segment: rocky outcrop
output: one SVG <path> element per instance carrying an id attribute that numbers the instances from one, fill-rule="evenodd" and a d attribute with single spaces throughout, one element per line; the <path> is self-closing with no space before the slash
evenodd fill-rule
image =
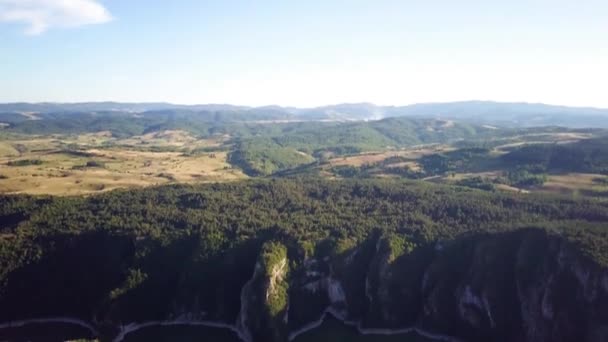
<path id="1" fill-rule="evenodd" d="M 518 232 L 472 237 L 453 242 L 436 256 L 425 272 L 425 281 L 422 285 L 423 308 L 418 322 L 421 326 L 446 332 L 473 341 L 604 341 L 608 323 L 608 293 L 601 285 L 601 279 L 608 274 L 605 269 L 587 259 L 561 238 L 549 236 L 544 231 L 527 230 Z"/>
<path id="2" fill-rule="evenodd" d="M 531 229 L 499 234 L 487 234 L 464 237 L 436 244 L 396 251 L 388 236 L 376 240 L 371 254 L 365 252 L 366 245 L 360 245 L 340 256 L 305 262 L 306 271 L 291 281 L 299 286 L 291 291 L 290 317 L 300 317 L 296 297 L 306 297 L 308 302 L 316 302 L 317 318 L 328 312 L 347 323 L 357 325 L 362 333 L 378 331 L 395 333 L 414 328 L 468 341 L 608 341 L 608 273 L 606 269 L 588 259 L 562 238 L 550 235 L 542 230 Z M 306 322 L 291 322 L 292 337 L 319 322 L 311 319 Z M 363 295 L 356 284 L 351 283 L 360 269 L 366 269 L 365 279 L 360 283 L 364 290 Z M 360 294 L 357 301 L 353 291 Z"/>
<path id="3" fill-rule="evenodd" d="M 237 321 L 237 328 L 248 341 L 286 341 L 288 333 L 287 329 L 288 313 L 288 263 L 286 247 L 278 243 L 266 243 L 263 247 L 255 267 L 254 275 L 242 290 L 241 309 Z"/>
<path id="4" fill-rule="evenodd" d="M 204 325 L 232 329 L 244 342 L 297 340 L 299 335 L 320 325 L 324 317 L 329 314 L 358 329 L 363 334 L 394 334 L 414 331 L 434 339 L 450 341 L 543 342 L 581 341 L 588 342 L 608 341 L 608 270 L 584 255 L 563 238 L 551 235 L 544 230 L 529 229 L 497 234 L 479 234 L 417 246 L 397 235 L 373 236 L 367 241 L 352 243 L 350 247 L 325 250 L 303 257 L 296 252 L 290 257 L 286 245 L 270 241 L 263 245 L 249 279 L 240 290 L 240 310 L 230 321 L 213 319 L 221 316 L 213 312 L 184 315 L 189 307 L 182 305 L 179 312 L 168 312 L 166 320 L 123 324 L 115 329 L 118 333 L 112 339 L 119 340 L 131 331 L 155 325 Z M 95 324 L 89 324 L 91 332 L 99 330 Z"/>

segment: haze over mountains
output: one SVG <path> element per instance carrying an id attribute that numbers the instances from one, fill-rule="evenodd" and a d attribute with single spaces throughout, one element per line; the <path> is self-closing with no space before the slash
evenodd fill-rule
<path id="1" fill-rule="evenodd" d="M 473 122 L 480 124 L 497 124 L 505 126 L 538 126 L 551 125 L 573 127 L 608 127 L 608 109 L 585 107 L 573 107 L 527 103 L 507 103 L 487 101 L 464 101 L 462 102 L 436 103 L 426 103 L 401 106 L 381 106 L 368 103 L 348 103 L 309 108 L 302 108 L 275 106 L 251 107 L 222 104 L 181 105 L 161 102 L 147 103 L 99 102 L 69 103 L 12 103 L 0 104 L 0 113 L 32 113 L 101 112 L 137 112 L 135 113 L 166 111 L 231 113 L 230 117 L 237 121 L 280 120 L 334 120 L 339 121 L 362 120 L 375 120 L 390 117 L 432 117 L 446 119 L 455 119 Z"/>

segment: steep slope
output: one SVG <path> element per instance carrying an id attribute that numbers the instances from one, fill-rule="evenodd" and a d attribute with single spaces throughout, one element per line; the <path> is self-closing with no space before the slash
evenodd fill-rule
<path id="1" fill-rule="evenodd" d="M 388 334 L 413 330 L 434 338 L 469 341 L 605 341 L 608 328 L 608 263 L 606 257 L 608 211 L 605 202 L 489 193 L 414 182 L 376 181 L 340 182 L 308 179 L 304 180 L 276 180 L 197 186 L 170 186 L 134 191 L 120 191 L 84 198 L 4 196 L 0 197 L 0 327 L 31 322 L 72 322 L 87 327 L 104 341 L 118 341 L 134 331 L 154 326 L 197 325 L 229 329 L 246 342 L 296 340 L 301 333 L 317 326 L 328 313 L 366 333 Z"/>
<path id="2" fill-rule="evenodd" d="M 279 243 L 268 242 L 264 245 L 256 264 L 254 273 L 250 281 L 243 287 L 241 301 L 241 311 L 237 320 L 237 328 L 243 332 L 246 337 L 255 341 L 285 341 L 287 337 L 288 306 L 289 308 L 288 289 L 289 283 L 287 279 L 288 271 L 287 249 Z"/>

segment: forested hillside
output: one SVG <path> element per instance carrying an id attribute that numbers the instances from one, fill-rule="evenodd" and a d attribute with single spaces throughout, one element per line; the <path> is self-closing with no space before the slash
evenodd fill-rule
<path id="1" fill-rule="evenodd" d="M 424 103 L 401 106 L 381 106 L 368 103 L 347 103 L 311 108 L 303 108 L 272 106 L 252 107 L 221 104 L 181 105 L 166 103 L 129 103 L 107 102 L 73 103 L 12 103 L 0 104 L 0 113 L 38 113 L 43 117 L 50 113 L 83 113 L 106 112 L 139 113 L 159 111 L 170 112 L 217 113 L 218 116 L 240 121 L 265 120 L 302 120 L 306 121 L 321 120 L 375 120 L 391 117 L 418 117 L 462 120 L 478 124 L 486 124 L 516 127 L 549 126 L 584 127 L 599 127 L 608 128 L 608 110 L 600 108 L 559 106 L 533 103 L 514 103 L 483 101 L 464 101 L 460 102 L 434 103 Z M 0 114 L 0 122 L 4 122 L 2 114 Z"/>
<path id="2" fill-rule="evenodd" d="M 455 144 L 491 148 L 495 145 L 543 138 L 543 134 L 566 134 L 574 130 L 555 127 L 515 128 L 510 125 L 495 127 L 463 119 L 453 120 L 441 115 L 391 117 L 373 121 L 352 121 L 342 118 L 325 121 L 312 121 L 318 118 L 310 112 L 289 110 L 274 107 L 244 108 L 225 106 L 174 107 L 167 109 L 150 104 L 151 110 L 140 112 L 113 110 L 90 112 L 59 111 L 55 112 L 12 112 L 0 113 L 0 137 L 19 139 L 24 137 L 58 135 L 81 135 L 106 132 L 114 139 L 122 139 L 169 131 L 185 132 L 197 139 L 222 139 L 223 145 L 217 149 L 230 151 L 229 162 L 251 176 L 265 176 L 315 162 L 322 162 L 333 157 L 375 151 L 392 150 L 424 144 Z M 192 151 L 164 145 L 161 151 L 180 151 L 188 153 Z M 342 110 L 359 112 L 358 105 L 336 107 Z M 597 134 L 600 130 L 575 130 L 581 134 Z M 300 118 L 303 113 L 311 114 L 312 118 Z M 102 147 L 116 147 L 110 142 Z M 99 108 L 112 108 L 110 103 Z M 134 104 L 135 108 L 149 108 Z M 127 108 L 118 104 L 116 108 Z M 88 108 L 86 103 L 81 108 Z"/>
<path id="3" fill-rule="evenodd" d="M 337 123 L 309 123 L 287 126 L 277 133 L 268 132 L 266 136 L 244 137 L 239 139 L 232 157 L 232 163 L 239 166 L 252 175 L 266 175 L 308 163 L 314 160 L 322 161 L 334 156 L 353 154 L 369 151 L 392 149 L 422 144 L 447 143 L 463 139 L 489 137 L 503 132 L 498 133 L 491 129 L 448 121 L 429 119 L 415 119 L 391 118 L 385 120 L 336 124 Z"/>
<path id="4" fill-rule="evenodd" d="M 601 138 L 585 140 L 570 144 L 541 144 L 521 147 L 517 148 L 502 157 L 504 162 L 512 167 L 517 165 L 531 169 L 535 168 L 544 171 L 573 171 L 606 174 L 608 174 L 608 138 Z"/>
<path id="5" fill-rule="evenodd" d="M 117 333 L 117 323 L 170 319 L 188 313 L 192 318 L 231 323 L 243 312 L 243 290 L 276 292 L 276 304 L 268 303 L 268 320 L 246 324 L 245 330 L 257 336 L 274 336 L 271 340 L 283 340 L 288 332 L 301 326 L 321 313 L 325 299 L 308 308 L 297 303 L 305 298 L 297 284 L 312 261 L 329 257 L 336 262 L 332 272 L 343 284 L 349 306 L 342 309 L 354 318 L 368 317 L 369 322 L 386 322 L 361 300 L 366 296 L 356 284 L 364 284 L 368 266 L 353 269 L 343 258 L 356 250 L 365 261 L 367 250 L 382 236 L 395 251 L 393 258 L 419 251 L 421 259 L 408 260 L 409 267 L 427 269 L 429 260 L 424 254 L 440 245 L 464 247 L 509 232 L 523 232 L 514 241 L 519 241 L 531 229 L 547 239 L 560 241 L 589 265 L 608 265 L 608 233 L 605 228 L 608 221 L 608 203 L 561 198 L 496 194 L 461 188 L 400 181 L 325 181 L 317 179 L 293 179 L 244 182 L 195 186 L 170 186 L 140 190 L 116 191 L 90 197 L 51 197 L 3 196 L 0 201 L 0 291 L 1 321 L 53 316 L 71 316 L 95 323 L 106 337 Z M 245 290 L 263 245 L 268 242 L 279 244 L 266 246 L 265 273 L 274 274 L 284 258 L 288 258 L 289 272 L 280 273 L 285 282 L 279 291 L 261 275 Z M 429 327 L 464 337 L 482 336 L 465 327 L 456 328 L 428 323 Z M 285 315 L 282 291 L 289 291 L 289 325 L 278 325 L 277 315 Z M 433 274 L 449 271 L 453 266 L 447 260 L 433 264 Z M 393 324 L 412 324 L 417 320 L 404 316 Z"/>

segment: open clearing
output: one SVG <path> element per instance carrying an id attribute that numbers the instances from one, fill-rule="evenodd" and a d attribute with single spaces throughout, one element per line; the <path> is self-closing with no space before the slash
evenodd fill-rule
<path id="1" fill-rule="evenodd" d="M 608 177 L 600 174 L 582 173 L 567 173 L 563 174 L 547 174 L 547 180 L 542 186 L 524 189 L 504 184 L 496 184 L 496 188 L 500 190 L 523 193 L 540 192 L 577 196 L 579 195 L 588 196 L 599 196 L 604 197 L 608 196 L 608 184 L 602 184 L 596 181 L 598 179 L 605 179 L 608 183 Z M 440 183 L 454 183 L 461 180 L 475 177 L 479 177 L 490 180 L 502 175 L 503 172 L 499 170 L 494 171 L 465 173 L 455 173 L 451 175 L 429 177 L 424 180 Z"/>
<path id="2" fill-rule="evenodd" d="M 0 158 L 3 157 L 7 157 L 18 156 L 19 152 L 10 144 L 5 142 L 0 142 Z"/>
<path id="3" fill-rule="evenodd" d="M 574 173 L 566 173 L 568 174 L 549 175 L 547 180 L 540 189 L 543 191 L 562 194 L 569 194 L 576 195 L 580 194 L 587 195 L 592 195 L 594 194 L 599 195 L 603 193 L 608 197 L 608 185 L 599 184 L 593 180 L 596 179 L 607 179 L 606 176 L 598 174 Z"/>
<path id="4" fill-rule="evenodd" d="M 227 162 L 227 152 L 222 151 L 188 154 L 193 148 L 219 146 L 222 141 L 210 139 L 201 140 L 180 132 L 170 131 L 127 139 L 134 141 L 117 140 L 106 134 L 102 133 L 65 137 L 38 137 L 34 139 L 4 141 L 0 142 L 0 193 L 15 193 L 69 195 L 86 194 L 120 188 L 149 186 L 175 182 L 188 183 L 224 181 L 236 180 L 247 177 L 239 170 L 233 169 Z M 161 152 L 142 150 L 134 147 L 141 144 L 137 141 L 146 141 L 145 145 L 152 149 L 170 146 L 175 147 L 182 147 L 182 151 Z M 79 150 L 69 150 L 64 148 L 71 145 L 77 145 Z M 27 165 L 13 166 L 8 164 L 20 161 Z"/>
<path id="5" fill-rule="evenodd" d="M 359 167 L 363 165 L 377 163 L 391 157 L 400 157 L 410 159 L 413 161 L 409 164 L 413 166 L 418 164 L 414 161 L 422 156 L 449 151 L 456 149 L 447 145 L 429 145 L 431 146 L 415 147 L 396 151 L 374 152 L 363 153 L 356 155 L 334 158 L 329 160 L 329 166 L 354 166 Z M 397 164 L 390 164 L 393 165 L 397 166 Z"/>
<path id="6" fill-rule="evenodd" d="M 18 113 L 25 117 L 29 120 L 40 120 L 40 118 L 37 114 L 39 113 L 33 112 L 20 112 Z"/>
<path id="7" fill-rule="evenodd" d="M 521 141 L 503 144 L 495 147 L 496 151 L 504 152 L 515 147 L 526 145 L 556 143 L 560 144 L 577 142 L 585 139 L 589 139 L 593 137 L 593 134 L 589 133 L 571 132 L 557 132 L 553 133 L 538 133 L 519 136 L 508 138 L 511 139 L 521 139 Z"/>

